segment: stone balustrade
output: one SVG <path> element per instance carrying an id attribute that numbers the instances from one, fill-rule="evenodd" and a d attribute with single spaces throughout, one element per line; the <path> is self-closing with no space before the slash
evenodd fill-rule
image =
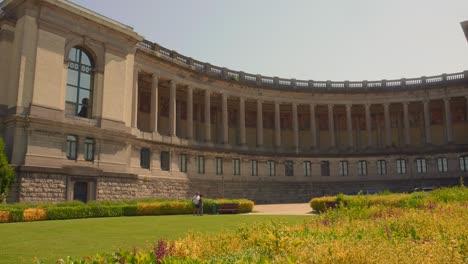
<path id="1" fill-rule="evenodd" d="M 170 60 L 198 72 L 203 73 L 211 77 L 244 84 L 274 89 L 293 89 L 303 91 L 312 91 L 317 92 L 321 91 L 332 92 L 339 92 L 378 91 L 384 91 L 390 89 L 401 89 L 424 88 L 434 86 L 454 85 L 468 82 L 468 71 L 427 77 L 425 76 L 418 78 L 372 81 L 323 81 L 305 80 L 287 79 L 276 77 L 263 76 L 259 74 L 253 74 L 240 71 L 236 71 L 202 62 L 185 56 L 149 41 L 144 40 L 139 43 L 139 47 L 155 52 L 157 56 Z"/>

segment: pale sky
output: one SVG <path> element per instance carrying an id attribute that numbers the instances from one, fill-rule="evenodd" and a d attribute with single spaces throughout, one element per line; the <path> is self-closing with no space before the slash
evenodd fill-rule
<path id="1" fill-rule="evenodd" d="M 468 70 L 468 45 L 459 22 L 468 20 L 468 0 L 286 0 L 238 0 L 234 1 L 210 0 L 132 0 L 71 0 L 75 3 L 130 26 L 146 39 L 195 59 L 215 65 L 249 73 L 308 80 L 372 80 L 408 78 L 458 72 Z"/>

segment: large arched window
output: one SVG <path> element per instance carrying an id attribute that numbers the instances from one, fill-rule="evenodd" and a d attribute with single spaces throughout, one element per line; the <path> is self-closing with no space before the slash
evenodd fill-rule
<path id="1" fill-rule="evenodd" d="M 85 51 L 77 47 L 75 47 L 70 49 L 68 60 L 68 76 L 67 83 L 66 106 L 66 110 L 67 114 L 88 118 L 92 116 L 93 83 L 94 75 L 94 64 L 90 56 Z"/>

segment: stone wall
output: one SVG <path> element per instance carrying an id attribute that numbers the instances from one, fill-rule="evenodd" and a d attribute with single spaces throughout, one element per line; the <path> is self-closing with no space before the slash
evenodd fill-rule
<path id="1" fill-rule="evenodd" d="M 443 186 L 453 186 L 459 184 L 459 178 L 424 179 L 412 180 L 392 180 L 349 182 L 283 182 L 267 180 L 260 178 L 256 181 L 230 180 L 184 179 L 149 177 L 139 177 L 132 175 L 128 176 L 102 176 L 96 177 L 97 183 L 97 200 L 114 200 L 144 198 L 175 198 L 179 199 L 190 198 L 195 192 L 199 192 L 208 198 L 230 198 L 234 199 L 243 198 L 250 199 L 258 203 L 294 203 L 307 202 L 312 198 L 327 195 L 334 195 L 340 193 L 352 193 L 372 191 L 372 192 L 388 190 L 395 192 L 407 192 L 412 190 L 416 187 Z M 13 185 L 10 193 L 9 202 L 19 201 L 24 202 L 54 202 L 65 201 L 67 196 L 67 183 L 69 176 L 65 174 L 38 172 L 23 172 L 18 174 L 17 182 Z M 465 182 L 468 182 L 468 177 L 465 177 Z"/>

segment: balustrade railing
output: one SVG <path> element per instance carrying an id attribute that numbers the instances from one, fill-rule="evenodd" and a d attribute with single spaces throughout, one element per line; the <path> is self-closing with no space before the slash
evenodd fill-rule
<path id="1" fill-rule="evenodd" d="M 418 87 L 440 85 L 448 83 L 468 83 L 468 71 L 434 76 L 406 79 L 405 78 L 394 80 L 368 81 L 345 81 L 341 82 L 286 79 L 282 78 L 265 76 L 247 73 L 240 71 L 234 71 L 229 69 L 216 66 L 190 58 L 146 40 L 139 42 L 139 46 L 145 50 L 149 50 L 154 52 L 158 55 L 174 61 L 179 64 L 186 65 L 192 69 L 219 78 L 237 82 L 252 84 L 272 88 L 292 88 L 309 89 L 307 88 L 325 89 L 333 91 L 336 90 L 366 88 L 376 89 L 391 88 Z"/>

